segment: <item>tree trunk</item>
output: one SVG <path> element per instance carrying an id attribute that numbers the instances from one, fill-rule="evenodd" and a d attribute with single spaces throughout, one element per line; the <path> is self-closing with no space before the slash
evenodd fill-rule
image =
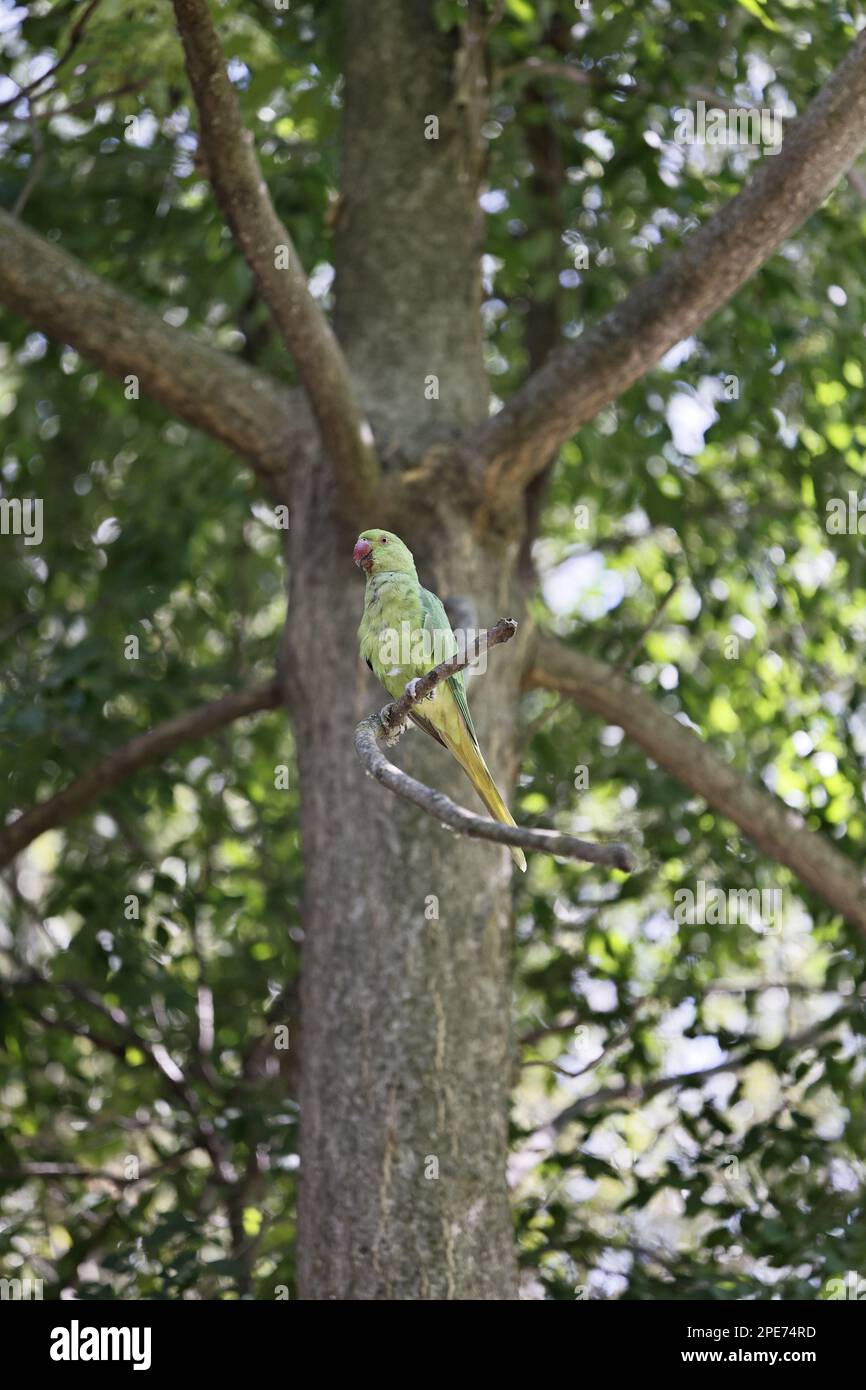
<path id="1" fill-rule="evenodd" d="M 357 633 L 365 586 L 351 562 L 352 541 L 337 521 L 328 470 L 320 470 L 295 500 L 290 547 L 291 588 L 286 668 L 298 748 L 306 873 L 302 997 L 302 1183 L 299 1216 L 300 1297 L 311 1299 L 509 1299 L 516 1296 L 516 1269 L 505 1181 L 510 1048 L 510 860 L 505 850 L 453 836 L 367 778 L 353 751 L 355 724 L 387 698 L 358 659 Z M 454 75 L 467 70 L 453 40 L 430 28 L 425 6 L 381 2 L 348 9 L 345 209 L 338 242 L 338 325 L 358 391 L 380 440 L 405 457 L 417 457 L 430 440 L 485 415 L 486 398 L 478 315 L 478 136 L 471 102 L 462 101 Z M 470 596 L 484 625 L 513 610 L 514 544 L 481 542 L 433 480 L 422 510 L 387 519 L 414 550 L 422 581 L 444 596 Z M 470 701 L 493 774 L 507 785 L 513 767 L 520 650 L 495 655 L 493 675 L 470 682 Z M 473 791 L 446 751 L 415 729 L 402 742 L 398 758 L 414 775 L 477 807 Z M 424 141 L 425 117 L 439 115 L 440 140 Z M 425 399 L 425 376 L 440 377 L 440 401 Z"/>

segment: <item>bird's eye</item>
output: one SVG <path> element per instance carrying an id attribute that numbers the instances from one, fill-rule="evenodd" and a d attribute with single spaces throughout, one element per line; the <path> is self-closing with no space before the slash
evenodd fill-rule
<path id="1" fill-rule="evenodd" d="M 380 536 L 380 542 L 383 544 L 388 544 L 387 537 L 382 536 L 381 538 Z"/>

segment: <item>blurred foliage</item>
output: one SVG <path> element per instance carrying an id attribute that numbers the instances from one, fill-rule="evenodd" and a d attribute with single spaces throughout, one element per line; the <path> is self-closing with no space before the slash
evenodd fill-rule
<path id="1" fill-rule="evenodd" d="M 526 697 L 520 820 L 625 837 L 644 848 L 640 871 L 625 881 L 536 857 L 516 899 L 516 1031 L 521 1062 L 514 1106 L 512 1181 L 526 1297 L 820 1298 L 848 1271 L 865 1272 L 863 947 L 850 928 L 613 730 L 542 693 Z M 277 713 L 243 722 L 126 783 L 88 815 L 41 840 L 2 881 L 2 974 L 26 981 L 0 1001 L 0 1267 L 87 1297 L 271 1297 L 293 1289 L 296 1110 L 292 1051 L 273 1048 L 273 1028 L 294 1025 L 301 885 L 291 733 Z M 860 863 L 864 849 L 866 567 L 862 535 L 827 533 L 827 502 L 864 492 L 863 185 L 849 179 L 736 299 L 560 452 L 535 546 L 538 619 L 583 651 L 632 666 L 638 684 Z M 8 316 L 0 348 L 3 495 L 43 497 L 46 535 L 38 548 L 4 536 L 0 550 L 2 813 L 36 802 L 132 734 L 271 669 L 283 608 L 279 531 L 237 460 Z M 675 113 L 703 93 L 792 114 L 809 100 L 864 22 L 863 5 L 827 0 L 508 1 L 482 6 L 491 22 L 484 314 L 492 389 L 505 399 L 541 354 L 605 311 L 738 188 L 763 150 L 677 146 Z M 25 100 L 13 98 L 64 53 L 81 5 L 3 7 L 1 205 L 23 197 L 27 222 L 175 323 L 289 381 L 293 375 L 215 207 L 196 149 L 178 42 L 166 6 L 102 0 L 70 58 Z M 274 198 L 326 308 L 338 171 L 340 6 L 323 0 L 283 8 L 233 0 L 217 7 L 232 74 Z M 776 920 L 713 926 L 677 922 L 673 893 L 697 885 L 782 893 Z M 466 21 L 460 0 L 435 0 L 436 23 L 446 31 Z M 551 1126 L 558 1112 L 593 1095 L 570 1124 Z M 551 70 L 570 63 L 591 81 L 570 81 Z M 290 788 L 274 796 L 275 768 L 286 764 Z"/>

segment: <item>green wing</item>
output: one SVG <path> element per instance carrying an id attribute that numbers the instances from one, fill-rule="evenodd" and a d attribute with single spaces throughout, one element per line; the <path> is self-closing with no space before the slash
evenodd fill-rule
<path id="1" fill-rule="evenodd" d="M 433 636 L 436 632 L 446 632 L 450 638 L 450 642 L 442 641 L 443 661 L 458 651 L 458 643 L 453 634 L 444 606 L 438 596 L 420 587 L 420 598 L 423 615 L 423 628 Z M 459 672 L 447 680 L 463 720 L 474 743 L 478 747 L 478 740 L 469 709 L 465 689 L 464 672 Z"/>

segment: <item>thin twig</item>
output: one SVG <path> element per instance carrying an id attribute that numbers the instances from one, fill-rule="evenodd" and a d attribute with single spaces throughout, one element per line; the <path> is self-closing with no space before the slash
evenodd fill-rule
<path id="1" fill-rule="evenodd" d="M 533 1046 L 546 1037 L 572 1031 L 586 1022 L 579 1016 L 574 1014 L 562 1022 L 541 1025 L 519 1039 L 517 1045 L 521 1048 Z"/>
<path id="2" fill-rule="evenodd" d="M 421 678 L 412 684 L 411 694 L 408 688 L 399 699 L 386 707 L 380 714 L 388 734 L 398 734 L 406 723 L 413 708 L 430 695 L 440 683 L 480 660 L 486 651 L 511 640 L 516 633 L 518 624 L 515 619 L 506 618 L 499 620 L 493 628 L 477 634 L 472 643 L 467 646 L 463 643 L 454 655 L 441 663 Z"/>
<path id="3" fill-rule="evenodd" d="M 641 998 L 636 1003 L 625 1023 L 619 1031 L 611 1035 L 601 1048 L 598 1054 L 575 1071 L 568 1071 L 563 1068 L 564 1073 L 572 1079 L 579 1077 L 598 1067 L 605 1061 L 622 1045 L 629 1040 L 638 1024 L 643 1021 L 643 1006 L 647 1002 L 645 998 Z M 522 1066 L 536 1065 L 533 1061 L 525 1061 Z M 527 1045 L 525 1038 L 521 1045 Z"/>
<path id="4" fill-rule="evenodd" d="M 576 1100 L 549 1122 L 550 1127 L 560 1130 L 572 1121 L 607 1105 L 640 1105 L 666 1090 L 684 1085 L 697 1084 L 716 1075 L 737 1071 L 756 1061 L 765 1059 L 774 1052 L 787 1053 L 805 1048 L 826 1038 L 852 1011 L 851 1006 L 845 1006 L 826 1018 L 812 1025 L 799 1034 L 783 1039 L 776 1048 L 766 1049 L 754 1044 L 722 1061 L 700 1070 L 664 1076 L 642 1085 L 631 1083 L 614 1087 L 606 1087 Z"/>
<path id="5" fill-rule="evenodd" d="M 185 1147 L 162 1162 L 143 1169 L 134 1177 L 128 1177 L 103 1169 L 90 1169 L 66 1162 L 41 1162 L 25 1163 L 16 1169 L 0 1169 L 0 1182 L 25 1182 L 37 1179 L 48 1180 L 72 1180 L 109 1182 L 121 1188 L 125 1188 L 160 1178 L 182 1163 L 183 1159 L 200 1147 L 197 1143 Z"/>
<path id="6" fill-rule="evenodd" d="M 17 218 L 21 215 L 33 190 L 41 177 L 45 162 L 45 151 L 43 137 L 38 125 L 37 118 L 31 100 L 28 104 L 28 119 L 31 131 L 34 151 L 28 176 L 11 210 L 12 216 Z"/>
<path id="7" fill-rule="evenodd" d="M 184 1105 L 192 1118 L 194 1134 L 198 1143 L 208 1154 L 218 1181 L 229 1187 L 237 1181 L 237 1175 L 226 1149 L 210 1118 L 204 1111 L 182 1068 L 162 1041 L 152 1042 L 139 1032 L 123 1009 L 109 1005 L 95 991 L 75 981 L 55 981 L 32 972 L 13 981 L 16 991 L 29 988 L 61 991 L 88 1007 L 120 1031 L 127 1041 L 142 1054 L 161 1075 Z M 79 1025 L 60 1018 L 53 1020 L 42 1014 L 39 1022 L 87 1039 L 97 1046 L 119 1057 L 125 1056 L 126 1048 Z"/>
<path id="8" fill-rule="evenodd" d="M 35 94 L 46 95 L 37 91 L 47 80 L 55 75 L 68 61 L 83 38 L 85 28 L 93 13 L 102 0 L 89 0 L 82 13 L 72 28 L 67 45 L 56 62 L 34 81 L 19 89 L 17 93 L 0 103 L 0 111 L 15 104 L 23 98 Z"/>
<path id="9" fill-rule="evenodd" d="M 37 121 L 47 121 L 75 115 L 115 100 L 119 97 L 136 93 L 147 87 L 151 79 L 149 77 L 127 82 L 105 92 L 97 92 L 76 100 L 60 108 L 43 108 L 34 114 Z"/>
<path id="10" fill-rule="evenodd" d="M 670 602 L 681 585 L 682 581 L 681 577 L 675 580 L 663 598 L 650 619 L 641 630 L 626 654 L 614 669 L 617 675 L 623 675 L 629 670 L 640 651 L 646 638 L 656 627 Z"/>

